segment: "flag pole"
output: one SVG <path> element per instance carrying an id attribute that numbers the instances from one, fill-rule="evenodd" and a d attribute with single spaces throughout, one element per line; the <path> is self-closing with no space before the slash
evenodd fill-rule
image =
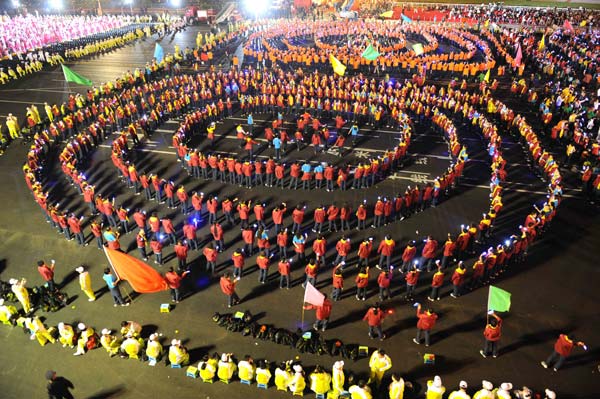
<path id="1" fill-rule="evenodd" d="M 303 331 L 304 328 L 304 318 L 305 310 L 303 305 L 302 307 L 302 311 L 301 322 L 301 327 Z"/>

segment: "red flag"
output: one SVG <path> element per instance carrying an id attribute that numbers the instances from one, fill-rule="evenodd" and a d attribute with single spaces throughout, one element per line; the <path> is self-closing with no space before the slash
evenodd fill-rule
<path id="1" fill-rule="evenodd" d="M 105 248 L 105 253 L 118 278 L 122 280 L 126 280 L 137 293 L 153 293 L 163 291 L 168 289 L 167 283 L 161 275 L 157 271 L 140 260 L 123 252 L 116 250 Z"/>
<path id="2" fill-rule="evenodd" d="M 310 282 L 307 282 L 305 292 L 304 298 L 304 302 L 309 303 L 316 306 L 322 306 L 324 301 L 324 295 L 317 290 Z"/>
<path id="3" fill-rule="evenodd" d="M 517 67 L 521 65 L 522 59 L 522 53 L 521 46 L 519 43 L 517 51 L 514 61 L 514 62 Z"/>
<path id="4" fill-rule="evenodd" d="M 567 32 L 573 32 L 573 27 L 569 21 L 567 20 L 565 20 L 563 25 L 563 29 Z"/>

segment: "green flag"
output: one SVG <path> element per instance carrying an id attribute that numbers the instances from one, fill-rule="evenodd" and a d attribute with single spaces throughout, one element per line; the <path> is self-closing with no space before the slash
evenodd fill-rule
<path id="1" fill-rule="evenodd" d="M 63 64 L 61 64 L 64 76 L 66 81 L 68 82 L 72 82 L 88 86 L 93 86 L 93 82 L 90 80 L 84 77 L 73 71 L 67 67 Z"/>
<path id="2" fill-rule="evenodd" d="M 489 287 L 488 306 L 488 310 L 492 310 L 500 312 L 506 312 L 510 310 L 511 300 L 511 294 L 508 292 L 499 288 L 490 285 Z"/>
<path id="3" fill-rule="evenodd" d="M 380 53 L 370 44 L 365 50 L 362 54 L 362 58 L 364 58 L 370 61 L 372 61 L 376 59 L 380 56 Z"/>

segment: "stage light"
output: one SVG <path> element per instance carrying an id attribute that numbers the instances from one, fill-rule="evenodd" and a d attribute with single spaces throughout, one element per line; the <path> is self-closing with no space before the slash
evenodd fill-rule
<path id="1" fill-rule="evenodd" d="M 124 0 L 124 4 L 126 5 L 130 5 L 129 6 L 133 4 L 133 0 Z"/>
<path id="2" fill-rule="evenodd" d="M 176 8 L 177 8 L 181 7 L 182 3 L 182 0 L 171 0 L 171 5 Z"/>
<path id="3" fill-rule="evenodd" d="M 15 8 L 19 8 L 20 6 L 20 2 L 17 0 L 12 0 L 11 2 L 13 7 Z"/>
<path id="4" fill-rule="evenodd" d="M 244 0 L 244 7 L 247 11 L 256 15 L 256 16 L 264 14 L 269 8 L 271 4 L 271 0 Z"/>
<path id="5" fill-rule="evenodd" d="M 63 7 L 63 1 L 61 0 L 50 0 L 49 5 L 51 9 L 56 10 L 61 10 Z"/>

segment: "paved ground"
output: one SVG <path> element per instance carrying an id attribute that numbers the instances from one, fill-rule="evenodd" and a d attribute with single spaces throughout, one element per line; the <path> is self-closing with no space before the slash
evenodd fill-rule
<path id="1" fill-rule="evenodd" d="M 600 240 L 597 209 L 590 208 L 575 190 L 568 190 L 558 215 L 548 234 L 531 249 L 528 261 L 502 277 L 498 285 L 514 294 L 512 310 L 506 315 L 500 356 L 496 359 L 482 359 L 478 352 L 481 347 L 487 290 L 480 289 L 455 301 L 448 297 L 449 288 L 444 288 L 442 300 L 433 306 L 441 316 L 428 351 L 412 343 L 416 321 L 413 307 L 401 299 L 400 280 L 395 280 L 395 297 L 385 305 L 394 311 L 384 323 L 389 338 L 380 344 L 391 354 L 396 369 L 420 389 L 431 376 L 439 373 L 449 389 L 465 378 L 473 388 L 485 377 L 496 384 L 509 380 L 516 386 L 550 387 L 560 393 L 560 397 L 594 398 L 600 393 L 597 371 L 600 343 L 597 333 L 600 319 L 596 306 L 599 296 L 593 283 L 599 278 L 596 262 Z M 0 201 L 6 208 L 0 215 L 0 279 L 24 276 L 33 284 L 41 283 L 34 265 L 38 259 L 57 259 L 57 277 L 68 294 L 76 297 L 71 306 L 56 313 L 44 314 L 47 324 L 86 322 L 99 330 L 105 327 L 116 329 L 121 320 L 138 320 L 147 332 L 159 330 L 168 340 L 181 337 L 196 362 L 207 351 L 229 352 L 277 361 L 299 357 L 307 365 L 322 364 L 329 368 L 335 360 L 328 356 L 299 355 L 292 349 L 226 332 L 211 321 L 212 313 L 228 311 L 216 280 L 199 271 L 204 262 L 197 252 L 191 255 L 195 271 L 185 284 L 189 295 L 169 314 L 158 313 L 160 304 L 169 300 L 168 293 L 137 296 L 129 308 L 113 308 L 110 296 L 102 294 L 94 304 L 82 298 L 72 271 L 79 263 L 89 265 L 95 289 L 102 288 L 101 271 L 106 265 L 105 257 L 93 244 L 83 249 L 67 241 L 47 224 L 24 183 L 20 169 L 27 148 L 16 143 L 0 159 Z M 135 361 L 110 359 L 102 348 L 77 358 L 57 344 L 41 348 L 18 328 L 0 327 L 3 363 L 0 378 L 3 398 L 41 397 L 45 394 L 43 376 L 46 369 L 55 369 L 74 383 L 77 398 L 192 397 L 257 397 L 265 393 L 243 385 L 204 384 L 186 377 L 183 371 L 160 366 L 153 368 Z M 446 146 L 435 132 L 420 125 L 410 149 L 414 161 L 389 179 L 369 189 L 335 193 L 260 188 L 252 190 L 191 179 L 177 165 L 169 137 L 177 125 L 176 121 L 165 124 L 136 156 L 148 170 L 185 185 L 186 189 L 263 201 L 272 206 L 280 202 L 314 204 L 347 201 L 355 204 L 365 199 L 372 201 L 379 195 L 391 195 L 414 183 L 433 178 L 448 166 Z M 472 132 L 463 135 L 474 160 L 467 169 L 465 184 L 440 206 L 377 230 L 351 233 L 353 244 L 369 233 L 377 241 L 390 232 L 402 248 L 408 240 L 430 233 L 442 240 L 448 231 L 455 231 L 461 223 L 477 219 L 487 206 L 489 191 L 485 183 L 488 172 L 482 141 Z M 251 267 L 239 285 L 242 310 L 248 309 L 263 323 L 294 330 L 300 324 L 303 289 L 297 284 L 290 290 L 278 291 L 274 276 L 264 287 L 256 283 L 256 273 Z M 507 137 L 504 143 L 509 165 L 509 187 L 502 216 L 498 219 L 498 239 L 522 222 L 531 204 L 543 198 L 543 184 L 534 177 L 523 159 L 520 147 Z M 78 87 L 67 88 L 59 71 L 46 72 L 0 91 L 1 114 L 22 113 L 26 104 L 60 101 Z M 380 342 L 369 341 L 362 315 L 374 300 L 375 291 L 367 302 L 356 302 L 352 293 L 354 273 L 346 278 L 347 297 L 334 305 L 331 327 L 323 336 L 376 347 Z M 143 65 L 151 56 L 155 42 L 147 40 L 72 67 L 78 72 L 98 82 L 113 78 L 125 69 Z M 109 159 L 109 148 L 100 148 L 90 160 L 87 173 L 93 184 L 132 208 L 139 205 L 182 221 L 181 215 L 155 203 L 145 203 L 116 178 L 116 172 Z M 560 332 L 573 332 L 588 343 L 590 352 L 577 351 L 565 367 L 556 375 L 538 365 L 550 352 L 555 339 Z M 364 128 L 360 151 L 373 153 L 394 145 L 394 131 L 371 132 Z M 56 190 L 64 192 L 65 202 L 71 211 L 84 212 L 83 203 L 55 170 L 51 175 Z M 167 52 L 176 44 L 192 45 L 196 32 L 194 28 L 161 42 Z M 225 240 L 229 250 L 219 257 L 221 271 L 239 239 L 239 229 L 227 230 Z M 337 161 L 335 156 L 291 151 L 288 158 Z M 364 374 L 367 370 L 367 359 L 345 362 L 348 370 Z M 218 142 L 219 151 L 238 151 L 236 141 L 225 138 Z M 418 299 L 424 303 L 430 278 L 426 277 L 420 283 Z M 240 119 L 220 123 L 218 132 L 225 135 Z M 436 365 L 423 365 L 423 353 L 436 353 Z M 299 281 L 304 265 L 295 265 L 292 276 Z M 131 234 L 121 242 L 126 247 L 134 242 Z M 313 312 L 305 313 L 306 323 L 314 320 Z M 335 243 L 339 235 L 328 235 L 328 243 Z M 284 397 L 270 388 L 268 396 Z M 270 116 L 257 116 L 258 124 Z M 329 278 L 321 277 L 323 287 Z M 268 148 L 260 155 L 270 155 Z"/>

